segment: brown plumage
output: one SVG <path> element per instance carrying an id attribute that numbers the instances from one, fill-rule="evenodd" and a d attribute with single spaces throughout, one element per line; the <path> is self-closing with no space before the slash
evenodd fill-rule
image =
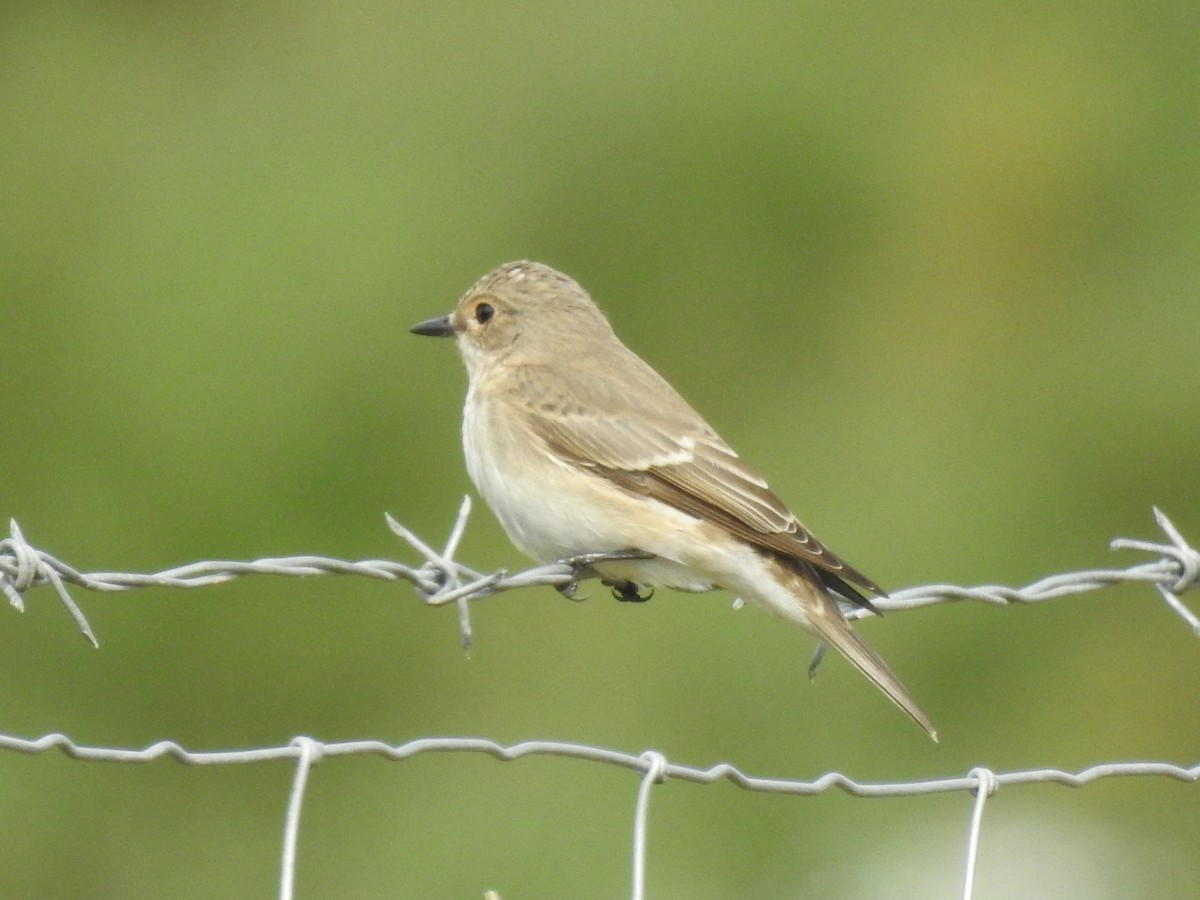
<path id="1" fill-rule="evenodd" d="M 516 545 L 541 561 L 581 553 L 634 549 L 654 554 L 655 559 L 597 565 L 603 577 L 698 591 L 722 586 L 802 626 L 837 649 L 936 740 L 932 724 L 888 666 L 854 632 L 837 607 L 834 594 L 873 610 L 859 590 L 881 595 L 878 585 L 825 548 L 767 485 L 656 371 L 621 343 L 586 292 L 566 276 L 538 263 L 509 263 L 488 274 L 465 295 L 450 316 L 418 325 L 417 333 L 456 337 L 470 376 L 463 430 L 469 472 Z"/>

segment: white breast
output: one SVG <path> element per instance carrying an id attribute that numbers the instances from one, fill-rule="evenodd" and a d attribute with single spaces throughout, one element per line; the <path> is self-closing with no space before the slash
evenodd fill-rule
<path id="1" fill-rule="evenodd" d="M 665 585 L 693 591 L 711 589 L 712 579 L 681 562 L 689 557 L 684 548 L 696 547 L 695 518 L 652 500 L 632 497 L 602 478 L 556 458 L 519 423 L 505 420 L 501 408 L 481 402 L 477 391 L 471 389 L 464 408 L 463 443 L 469 476 L 519 550 L 540 561 L 551 561 L 584 553 L 642 549 L 664 558 L 601 565 L 603 574 L 648 585 Z"/>
<path id="2" fill-rule="evenodd" d="M 504 420 L 493 407 L 479 401 L 476 390 L 468 391 L 463 423 L 463 445 L 469 475 L 515 545 L 525 553 L 540 561 L 548 561 L 584 551 L 591 534 L 574 505 L 564 502 L 564 477 L 571 474 L 562 463 L 557 462 L 516 423 Z"/>

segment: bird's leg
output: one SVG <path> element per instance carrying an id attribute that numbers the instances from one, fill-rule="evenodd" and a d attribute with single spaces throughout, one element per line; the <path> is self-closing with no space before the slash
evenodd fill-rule
<path id="1" fill-rule="evenodd" d="M 629 549 L 618 551 L 580 554 L 560 561 L 571 568 L 571 575 L 568 581 L 555 587 L 559 592 L 569 599 L 582 601 L 587 598 L 575 595 L 581 580 L 598 576 L 592 564 L 599 562 L 634 559 L 651 559 L 653 555 L 640 550 Z M 605 585 L 613 588 L 615 597 L 620 601 L 643 602 L 652 596 L 652 589 L 644 596 L 640 594 L 640 587 L 635 583 L 624 581 L 601 581 Z"/>

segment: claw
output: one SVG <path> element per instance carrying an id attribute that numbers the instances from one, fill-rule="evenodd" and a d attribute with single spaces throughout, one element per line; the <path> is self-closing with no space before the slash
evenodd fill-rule
<path id="1" fill-rule="evenodd" d="M 625 581 L 602 581 L 602 583 L 611 588 L 613 597 L 619 601 L 641 603 L 650 600 L 654 593 L 653 587 L 648 588 L 645 594 L 641 594 L 641 586 L 633 582 Z"/>
<path id="2" fill-rule="evenodd" d="M 581 602 L 587 599 L 586 595 L 577 595 L 577 591 L 583 574 L 577 569 L 568 582 L 558 585 L 554 588 L 561 594 L 568 599 L 577 602 Z"/>

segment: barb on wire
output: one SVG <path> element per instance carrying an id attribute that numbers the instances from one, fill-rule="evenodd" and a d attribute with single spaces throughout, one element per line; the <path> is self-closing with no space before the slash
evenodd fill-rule
<path id="1" fill-rule="evenodd" d="M 1200 552 L 1190 547 L 1179 532 L 1162 511 L 1155 507 L 1153 511 L 1157 522 L 1170 539 L 1171 544 L 1158 544 L 1132 539 L 1117 539 L 1111 542 L 1112 549 L 1129 549 L 1161 555 L 1165 564 L 1178 566 L 1178 577 L 1173 584 L 1164 584 L 1162 580 L 1155 578 L 1155 587 L 1171 609 L 1189 624 L 1194 634 L 1200 637 L 1200 619 L 1182 604 L 1177 595 L 1200 584 Z"/>
<path id="2" fill-rule="evenodd" d="M 10 519 L 10 537 L 0 541 L 0 586 L 12 606 L 19 611 L 24 611 L 22 593 L 30 587 L 47 583 L 51 585 L 85 637 L 95 647 L 99 647 L 98 642 L 85 616 L 66 590 L 63 580 L 70 580 L 78 573 L 48 555 L 31 547 L 26 541 L 16 521 Z"/>
<path id="3" fill-rule="evenodd" d="M 465 495 L 443 552 L 438 554 L 389 514 L 385 514 L 385 519 L 391 531 L 425 556 L 429 567 L 440 573 L 438 592 L 445 598 L 441 602 L 455 601 L 458 607 L 461 642 L 464 649 L 469 652 L 472 646 L 473 634 L 470 622 L 468 602 L 465 594 L 454 594 L 462 588 L 461 574 L 467 572 L 477 580 L 482 576 L 451 562 L 465 530 L 466 522 L 471 510 L 470 495 Z"/>
<path id="4" fill-rule="evenodd" d="M 18 611 L 24 608 L 23 593 L 33 587 L 50 583 L 89 642 L 97 641 L 83 613 L 67 592 L 67 584 L 100 592 L 119 592 L 145 587 L 193 588 L 217 584 L 250 575 L 309 577 L 316 575 L 350 575 L 390 581 L 410 581 L 421 600 L 432 607 L 455 603 L 462 643 L 469 651 L 472 641 L 469 602 L 518 588 L 551 585 L 574 600 L 577 583 L 594 575 L 593 564 L 607 560 L 649 558 L 647 553 L 634 549 L 572 557 L 510 574 L 504 569 L 484 574 L 455 560 L 471 509 L 470 498 L 464 498 L 443 550 L 437 551 L 389 515 L 385 518 L 390 529 L 425 560 L 416 568 L 397 561 L 370 559 L 352 562 L 314 555 L 261 559 L 249 562 L 221 561 L 198 562 L 151 574 L 98 572 L 84 574 L 48 553 L 29 546 L 15 521 L 10 524 L 10 537 L 0 541 L 0 589 Z M 1159 559 L 1121 569 L 1098 569 L 1052 575 L 1021 588 L 990 585 L 972 587 L 938 584 L 900 590 L 872 602 L 880 610 L 909 610 L 941 603 L 968 600 L 1000 605 L 1035 603 L 1127 582 L 1152 584 L 1172 610 L 1200 637 L 1200 619 L 1182 604 L 1179 595 L 1200 583 L 1200 552 L 1190 547 L 1166 516 L 1155 508 L 1156 520 L 1167 536 L 1168 544 L 1118 538 L 1112 544 L 1113 549 L 1130 549 L 1151 554 Z M 848 617 L 867 615 L 866 609 L 846 609 Z"/>
<path id="5" fill-rule="evenodd" d="M 889 611 L 914 609 L 951 601 L 970 600 L 997 605 L 1033 604 L 1069 595 L 1085 593 L 1121 583 L 1152 583 L 1167 601 L 1170 608 L 1186 622 L 1196 635 L 1200 637 L 1200 620 L 1179 600 L 1177 595 L 1200 584 L 1200 552 L 1189 546 L 1167 517 L 1154 507 L 1156 521 L 1170 539 L 1168 544 L 1117 538 L 1109 545 L 1113 549 L 1131 549 L 1159 556 L 1158 560 L 1121 569 L 1095 569 L 1051 575 L 1020 588 L 991 585 L 972 587 L 937 584 L 894 591 L 889 596 L 872 600 L 877 609 Z M 844 610 L 849 618 L 859 618 L 870 614 L 868 610 L 856 607 Z"/>

